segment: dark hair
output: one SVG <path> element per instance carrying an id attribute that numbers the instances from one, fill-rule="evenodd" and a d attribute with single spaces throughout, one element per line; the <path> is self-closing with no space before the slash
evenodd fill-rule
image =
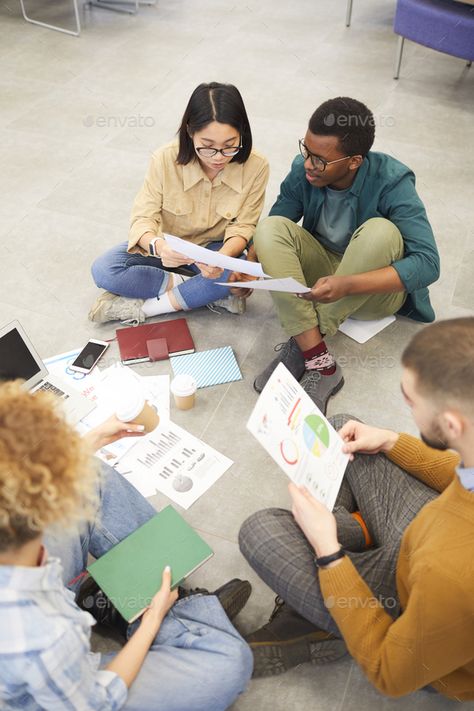
<path id="1" fill-rule="evenodd" d="M 310 119 L 308 127 L 311 133 L 316 135 L 335 136 L 339 139 L 342 151 L 349 155 L 361 155 L 365 157 L 373 144 L 375 135 L 375 121 L 372 113 L 363 103 L 348 97 L 338 97 L 329 100 L 320 105 L 313 114 Z"/>
<path id="2" fill-rule="evenodd" d="M 248 158 L 252 149 L 252 136 L 248 118 L 241 94 L 234 85 L 214 82 L 208 84 L 202 83 L 193 91 L 183 116 L 179 130 L 179 147 L 177 159 L 177 163 L 185 165 L 197 157 L 191 136 L 197 131 L 201 130 L 214 121 L 229 125 L 240 132 L 242 149 L 232 158 L 231 162 L 244 163 Z"/>
<path id="3" fill-rule="evenodd" d="M 453 401 L 465 403 L 471 411 L 474 404 L 474 379 L 473 375 L 474 353 L 474 317 L 466 317 L 437 322 L 419 331 L 412 339 L 402 354 L 402 364 L 416 374 L 417 390 L 422 394 L 433 398 L 440 403 L 449 403 Z"/>

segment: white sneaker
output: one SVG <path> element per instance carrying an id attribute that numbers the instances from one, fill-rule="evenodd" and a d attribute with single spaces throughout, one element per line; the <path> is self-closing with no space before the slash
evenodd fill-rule
<path id="1" fill-rule="evenodd" d="M 123 297 L 106 291 L 100 295 L 92 307 L 88 315 L 89 320 L 99 323 L 104 323 L 115 320 L 132 324 L 145 322 L 145 316 L 142 310 L 144 299 L 135 299 Z"/>
<path id="2" fill-rule="evenodd" d="M 246 299 L 238 297 L 230 294 L 227 298 L 221 299 L 215 301 L 208 305 L 209 310 L 213 310 L 212 307 L 219 307 L 231 313 L 241 315 L 245 313 L 246 309 Z"/>

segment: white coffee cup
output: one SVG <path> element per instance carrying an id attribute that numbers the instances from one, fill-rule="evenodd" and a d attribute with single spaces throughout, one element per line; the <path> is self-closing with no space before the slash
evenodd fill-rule
<path id="1" fill-rule="evenodd" d="M 186 374 L 178 374 L 172 381 L 170 387 L 177 408 L 183 410 L 191 409 L 195 403 L 195 396 L 197 388 L 197 382 L 193 376 Z"/>
<path id="2" fill-rule="evenodd" d="M 158 426 L 160 418 L 155 408 L 148 403 L 140 389 L 125 388 L 117 395 L 116 415 L 119 420 L 132 424 L 139 424 L 144 426 L 145 433 L 151 432 Z"/>

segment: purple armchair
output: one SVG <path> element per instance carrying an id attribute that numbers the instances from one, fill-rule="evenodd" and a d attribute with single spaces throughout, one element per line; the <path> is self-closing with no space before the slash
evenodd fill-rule
<path id="1" fill-rule="evenodd" d="M 474 5 L 452 0 L 398 0 L 394 24 L 394 31 L 399 35 L 394 78 L 398 79 L 399 75 L 404 43 L 405 38 L 425 46 L 450 55 L 467 60 L 469 67 L 474 57 Z"/>

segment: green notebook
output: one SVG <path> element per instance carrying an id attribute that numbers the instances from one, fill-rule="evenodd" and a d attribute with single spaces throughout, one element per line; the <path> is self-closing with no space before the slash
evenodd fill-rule
<path id="1" fill-rule="evenodd" d="M 171 567 L 173 588 L 211 557 L 214 553 L 207 544 L 169 504 L 164 509 L 118 544 L 87 568 L 89 572 L 120 613 L 129 623 L 138 618 L 161 586 L 163 570 L 167 564 Z"/>

